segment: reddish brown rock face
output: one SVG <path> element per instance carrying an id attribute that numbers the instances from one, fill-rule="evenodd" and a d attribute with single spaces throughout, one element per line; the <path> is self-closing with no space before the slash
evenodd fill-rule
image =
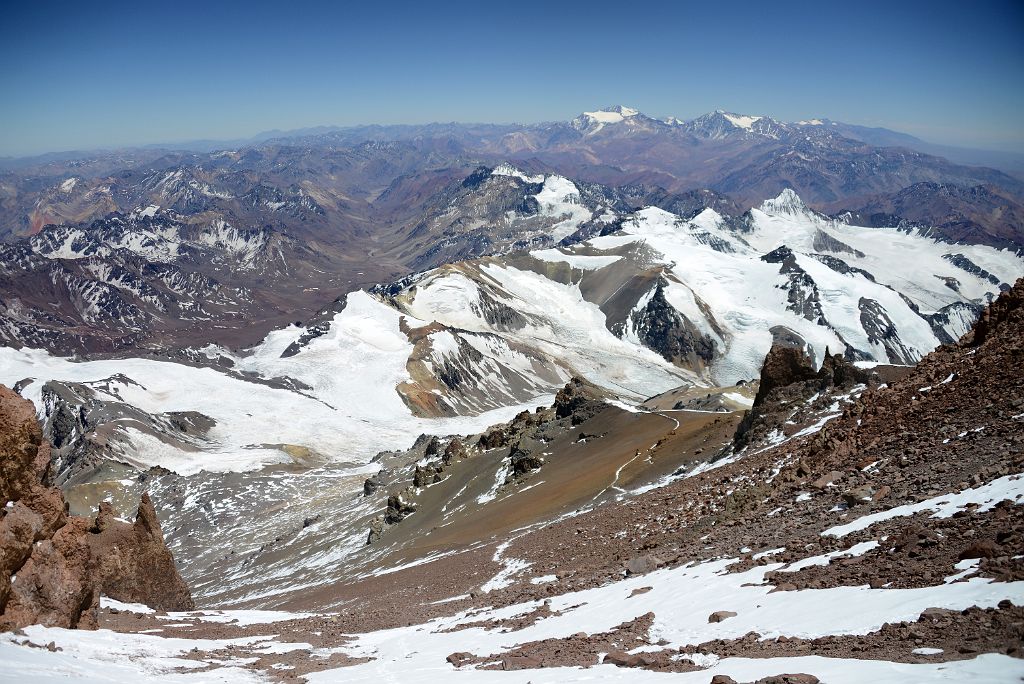
<path id="1" fill-rule="evenodd" d="M 117 520 L 110 506 L 102 506 L 96 521 L 66 515 L 67 506 L 59 489 L 50 486 L 50 446 L 42 437 L 32 404 L 5 387 L 0 386 L 0 504 L 5 504 L 0 510 L 0 629 L 13 629 L 31 624 L 76 628 L 95 628 L 100 593 L 122 601 L 145 603 L 164 610 L 185 610 L 194 608 L 190 592 L 178 573 L 173 558 L 164 543 L 160 526 L 148 495 L 143 495 L 134 525 Z"/>
<path id="2" fill-rule="evenodd" d="M 159 610 L 189 610 L 194 608 L 189 589 L 176 570 L 173 557 L 165 545 L 160 525 L 148 494 L 143 494 L 136 519 L 132 525 L 113 519 L 104 520 L 101 512 L 92 531 L 87 537 L 94 566 L 94 575 L 104 595 L 124 602 L 145 604 Z"/>

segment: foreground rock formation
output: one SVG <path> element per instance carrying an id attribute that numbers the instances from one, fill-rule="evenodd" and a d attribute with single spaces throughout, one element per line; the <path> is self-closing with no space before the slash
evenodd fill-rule
<path id="1" fill-rule="evenodd" d="M 112 507 L 103 504 L 95 520 L 69 515 L 62 492 L 50 483 L 50 445 L 42 437 L 32 404 L 7 388 L 0 386 L 0 501 L 7 502 L 0 512 L 0 629 L 12 629 L 34 624 L 72 628 L 96 628 L 100 594 L 128 602 L 139 602 L 169 610 L 184 610 L 194 608 L 190 592 L 178 573 L 167 548 L 151 500 L 144 494 L 134 525 L 117 519 Z"/>

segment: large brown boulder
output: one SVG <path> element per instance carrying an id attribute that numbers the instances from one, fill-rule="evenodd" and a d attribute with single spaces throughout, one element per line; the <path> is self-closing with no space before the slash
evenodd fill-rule
<path id="1" fill-rule="evenodd" d="M 100 590 L 90 576 L 91 555 L 87 537 L 88 522 L 81 518 L 72 518 L 49 539 L 44 539 L 34 546 L 29 557 L 17 571 L 16 580 L 11 583 L 10 595 L 0 620 L 0 629 L 12 629 L 32 624 L 70 628 L 96 629 Z"/>
<path id="2" fill-rule="evenodd" d="M 50 484 L 50 445 L 43 439 L 33 405 L 6 387 L 0 386 L 0 569 L 0 629 L 13 629 L 34 623 L 69 628 L 96 628 L 100 593 L 122 601 L 145 603 L 166 610 L 186 610 L 194 607 L 189 590 L 178 573 L 165 542 L 149 495 L 143 495 L 135 525 L 117 520 L 109 505 L 102 506 L 96 520 L 67 516 L 67 505 L 60 490 Z"/>

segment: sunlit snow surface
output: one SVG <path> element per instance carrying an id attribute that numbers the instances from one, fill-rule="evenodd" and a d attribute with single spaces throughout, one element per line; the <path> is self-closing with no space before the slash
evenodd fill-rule
<path id="1" fill-rule="evenodd" d="M 1007 284 L 1024 274 L 1024 261 L 1011 251 L 973 245 L 952 245 L 935 241 L 916 231 L 856 227 L 823 218 L 806 208 L 795 194 L 789 191 L 753 210 L 747 231 L 732 230 L 714 210 L 708 208 L 689 222 L 658 208 L 645 208 L 623 223 L 622 231 L 645 243 L 661 256 L 671 276 L 665 299 L 725 350 L 712 372 L 714 380 L 724 385 L 755 376 L 772 342 L 771 326 L 784 326 L 797 332 L 810 344 L 819 364 L 826 347 L 835 353 L 846 349 L 840 338 L 879 361 L 894 362 L 879 341 L 871 339 L 861 323 L 860 298 L 877 300 L 898 331 L 900 340 L 916 361 L 941 343 L 926 321 L 910 307 L 908 300 L 926 314 L 958 302 L 984 303 L 999 292 L 997 286 L 954 265 L 945 255 L 962 254 Z M 780 272 L 780 264 L 764 262 L 760 257 L 784 245 L 794 251 L 796 264 L 813 279 L 828 327 L 789 309 L 787 276 Z M 824 264 L 815 254 L 838 258 L 850 266 L 868 272 L 871 277 L 855 271 L 843 274 Z M 589 240 L 589 248 L 610 250 L 622 246 L 623 236 L 608 236 Z M 830 252 L 823 243 L 823 235 L 849 247 Z M 956 279 L 960 292 L 945 286 L 946 279 Z M 956 337 L 967 329 L 962 324 L 950 332 Z"/>
<path id="2" fill-rule="evenodd" d="M 125 423 L 119 433 L 129 442 L 120 457 L 141 467 L 161 465 L 177 472 L 245 470 L 292 459 L 284 445 L 308 448 L 320 461 L 359 465 L 381 450 L 406 447 L 420 433 L 472 433 L 545 401 L 572 375 L 580 375 L 626 400 L 637 401 L 681 385 L 700 383 L 727 385 L 756 376 L 778 326 L 800 334 L 819 363 L 827 347 L 834 354 L 850 346 L 880 362 L 913 363 L 941 342 L 924 316 L 954 304 L 982 305 L 999 291 L 995 284 L 952 263 L 958 254 L 1008 284 L 1024 273 L 1024 261 L 1014 253 L 989 247 L 938 243 L 921 232 L 850 226 L 812 213 L 791 190 L 750 211 L 749 220 L 737 227 L 708 208 L 688 222 L 659 208 L 644 208 L 623 222 L 620 233 L 591 239 L 581 247 L 562 247 L 532 251 L 533 264 L 566 263 L 572 270 L 569 284 L 530 269 L 530 261 L 485 260 L 462 267 L 443 267 L 421 275 L 396 308 L 364 292 L 349 293 L 345 309 L 335 316 L 329 330 L 290 356 L 281 355 L 307 331 L 295 326 L 271 332 L 261 344 L 240 354 L 210 346 L 209 357 L 226 356 L 235 361 L 234 373 L 155 360 L 121 359 L 78 363 L 39 351 L 0 349 L 0 382 L 10 385 L 31 377 L 22 394 L 37 402 L 47 379 L 90 383 L 123 374 L 100 399 L 123 401 L 152 414 L 195 410 L 217 421 L 209 434 L 186 451 Z M 631 317 L 612 333 L 602 304 L 585 298 L 581 279 L 660 270 L 665 300 L 715 347 L 715 357 L 701 375 L 672 364 L 643 345 Z M 400 326 L 404 316 L 406 329 L 437 323 L 445 327 L 429 335 L 429 354 L 422 362 L 431 373 L 442 362 L 462 363 L 477 390 L 477 396 L 441 396 L 438 403 L 475 417 L 433 420 L 414 417 L 395 388 L 411 380 L 407 367 L 415 348 Z M 591 217 L 572 181 L 556 176 L 528 176 L 507 165 L 500 172 L 542 184 L 536 196 L 541 212 L 561 219 L 553 228 L 556 241 Z M 796 285 L 800 297 L 813 297 L 820 314 L 793 310 L 790 276 L 760 257 L 785 244 L 793 253 L 793 263 L 814 285 Z M 894 355 L 863 321 L 863 302 L 870 300 L 897 333 L 898 353 Z M 954 309 L 943 330 L 955 339 L 970 326 L 970 308 Z M 632 317 L 651 301 L 656 282 L 633 294 Z M 242 252 L 250 247 L 224 226 L 214 237 Z M 520 317 L 514 325 L 494 318 L 495 305 Z M 844 273 L 827 264 L 837 258 L 853 269 Z"/>
<path id="3" fill-rule="evenodd" d="M 304 392 L 257 383 L 213 369 L 146 359 L 124 359 L 77 362 L 38 350 L 0 348 L 0 382 L 9 386 L 29 377 L 33 379 L 21 392 L 40 407 L 42 386 L 48 380 L 81 382 L 102 380 L 120 374 L 131 381 L 112 381 L 111 393 L 100 392 L 100 399 L 119 400 L 153 414 L 175 411 L 198 411 L 217 421 L 198 451 L 183 451 L 137 430 L 127 432 L 137 447 L 132 460 L 142 466 L 160 465 L 181 474 L 253 469 L 269 463 L 291 461 L 290 455 L 273 445 L 301 445 L 329 460 L 360 465 L 383 449 L 408 447 L 419 433 L 471 433 L 510 418 L 533 403 L 483 413 L 479 416 L 442 419 L 415 418 L 394 388 L 408 377 L 404 367 L 413 347 L 398 327 L 398 313 L 362 292 L 350 294 L 347 308 L 337 316 L 329 334 L 313 341 L 297 356 L 280 358 L 280 354 L 299 334 L 301 329 L 291 328 L 271 333 L 252 356 L 237 359 L 240 369 L 268 378 L 291 377 L 312 388 Z"/>
<path id="4" fill-rule="evenodd" d="M 976 579 L 915 589 L 871 589 L 866 586 L 774 592 L 764 582 L 765 574 L 785 566 L 775 563 L 729 574 L 731 559 L 661 570 L 592 589 L 551 597 L 551 609 L 557 613 L 515 632 L 475 627 L 448 631 L 463 623 L 515 617 L 537 608 L 539 601 L 440 618 L 424 624 L 356 635 L 354 641 L 339 649 L 351 655 L 371 658 L 370 662 L 309 675 L 312 682 L 367 682 L 506 681 L 510 682 L 617 681 L 663 681 L 665 674 L 601 665 L 589 669 L 563 668 L 509 672 L 455 669 L 444 660 L 452 652 L 464 651 L 483 656 L 502 653 L 525 642 L 605 631 L 651 611 L 656 615 L 647 641 L 683 651 L 708 640 L 739 638 L 754 630 L 767 639 L 783 636 L 809 639 L 829 635 L 863 635 L 899 621 L 915 621 L 926 608 L 993 607 L 1003 600 L 1024 601 L 1024 583 Z M 56 653 L 17 645 L 13 634 L 0 637 L 4 681 L 46 680 L 75 675 L 93 681 L 128 681 L 139 677 L 197 681 L 202 677 L 231 681 L 250 681 L 230 660 L 219 664 L 222 668 L 206 673 L 171 672 L 172 667 L 196 668 L 198 664 L 179 657 L 194 647 L 204 650 L 254 642 L 273 652 L 305 647 L 265 636 L 215 641 L 168 638 L 145 634 L 116 634 L 108 631 L 82 632 L 30 626 L 25 633 L 34 644 L 53 642 L 63 650 Z M 706 683 L 715 674 L 727 674 L 743 682 L 782 672 L 807 672 L 829 682 L 926 682 L 957 681 L 1012 682 L 1024 675 L 1024 661 L 990 653 L 973 659 L 936 664 L 899 664 L 877 660 L 834 659 L 815 656 L 759 659 L 718 658 L 712 654 L 703 660 L 710 666 L 701 672 L 671 675 L 674 681 Z M 251 611 L 221 611 L 219 616 L 249 624 L 301 616 L 278 613 L 250 617 Z M 722 622 L 708 623 L 707 615 L 719 610 L 732 610 L 738 615 Z M 824 564 L 828 557 L 814 557 L 803 560 L 804 565 Z M 646 593 L 631 595 L 640 587 L 651 587 Z M 906 642 L 908 652 L 919 644 Z"/>

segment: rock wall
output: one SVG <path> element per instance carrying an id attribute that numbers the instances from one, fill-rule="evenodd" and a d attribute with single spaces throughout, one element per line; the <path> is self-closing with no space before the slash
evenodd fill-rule
<path id="1" fill-rule="evenodd" d="M 0 510 L 0 629 L 14 629 L 31 624 L 75 628 L 95 628 L 100 593 L 122 601 L 143 603 L 166 610 L 186 610 L 194 607 L 188 588 L 178 573 L 148 496 L 143 495 L 134 525 L 118 520 L 110 507 L 104 504 L 95 520 L 67 515 L 67 505 L 60 490 L 51 484 L 50 444 L 43 439 L 33 405 L 6 387 L 0 386 L 0 502 L 5 504 Z"/>

